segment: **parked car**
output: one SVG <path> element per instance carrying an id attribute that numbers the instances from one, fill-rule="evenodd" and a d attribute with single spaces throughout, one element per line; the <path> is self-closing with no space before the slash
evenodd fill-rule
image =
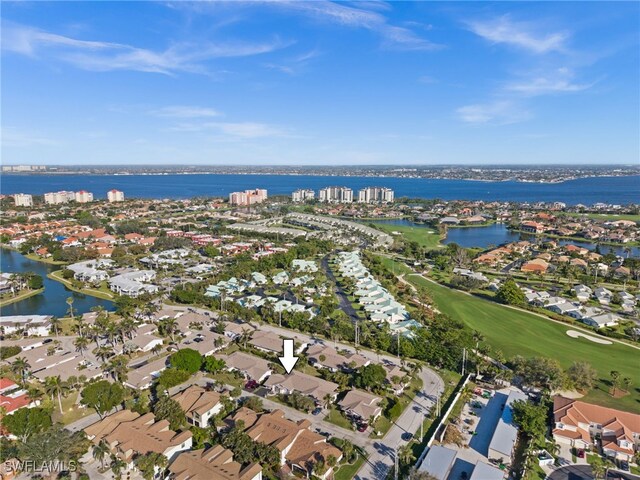
<path id="1" fill-rule="evenodd" d="M 253 390 L 257 388 L 259 385 L 255 380 L 251 380 L 247 382 L 245 386 L 245 389 L 249 390 Z"/>
<path id="2" fill-rule="evenodd" d="M 413 434 L 409 432 L 404 432 L 401 437 L 403 440 L 408 441 L 409 441 L 413 438 Z"/>
<path id="3" fill-rule="evenodd" d="M 579 449 L 577 454 L 578 458 L 585 458 L 585 451 L 583 449 Z"/>
<path id="4" fill-rule="evenodd" d="M 318 407 L 316 408 L 312 411 L 313 416 L 314 415 L 318 415 L 322 412 L 322 408 Z"/>
<path id="5" fill-rule="evenodd" d="M 630 471 L 629 463 L 626 461 L 621 461 L 620 464 L 620 469 L 627 472 Z"/>
<path id="6" fill-rule="evenodd" d="M 360 432 L 365 432 L 368 427 L 368 425 L 366 424 L 360 424 L 357 429 L 359 433 Z"/>

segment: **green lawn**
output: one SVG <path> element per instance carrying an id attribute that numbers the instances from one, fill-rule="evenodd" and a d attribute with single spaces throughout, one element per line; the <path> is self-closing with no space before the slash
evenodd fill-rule
<path id="1" fill-rule="evenodd" d="M 331 407 L 328 414 L 324 418 L 325 421 L 332 423 L 340 427 L 344 428 L 348 430 L 353 430 L 353 427 L 350 421 L 345 417 L 343 413 L 335 408 Z"/>
<path id="2" fill-rule="evenodd" d="M 67 397 L 63 397 L 62 400 L 63 414 L 60 414 L 57 398 L 53 403 L 52 418 L 54 422 L 59 422 L 65 425 L 67 425 L 96 412 L 91 408 L 85 408 L 75 404 L 79 395 L 79 392 L 73 390 Z"/>
<path id="3" fill-rule="evenodd" d="M 443 247 L 440 243 L 440 235 L 437 230 L 432 229 L 428 227 L 417 227 L 397 225 L 382 223 L 372 223 L 375 227 L 386 232 L 386 233 L 397 232 L 401 233 L 404 238 L 409 241 L 414 241 L 429 249 L 438 248 Z"/>
<path id="4" fill-rule="evenodd" d="M 57 281 L 64 284 L 68 289 L 81 293 L 108 300 L 114 300 L 116 296 L 109 289 L 106 282 L 102 282 L 98 288 L 88 287 L 84 287 L 80 289 L 75 288 L 72 283 L 68 280 L 64 279 L 61 275 L 60 270 L 49 273 L 47 276 L 49 278 Z"/>
<path id="5" fill-rule="evenodd" d="M 363 455 L 359 455 L 354 463 L 350 464 L 344 464 L 336 471 L 334 476 L 335 480 L 351 480 L 362 466 L 366 459 Z"/>
<path id="6" fill-rule="evenodd" d="M 44 288 L 34 290 L 26 289 L 15 296 L 11 296 L 11 293 L 0 300 L 0 307 L 3 307 L 7 305 L 21 301 L 32 296 L 38 295 L 44 291 Z"/>
<path id="7" fill-rule="evenodd" d="M 628 220 L 638 222 L 640 222 L 640 215 L 636 214 L 622 214 L 618 215 L 614 214 L 605 214 L 589 213 L 585 214 L 575 213 L 567 213 L 563 215 L 574 217 L 580 217 L 585 215 L 589 218 L 595 219 L 612 220 L 610 221 L 623 220 Z"/>
<path id="8" fill-rule="evenodd" d="M 589 361 L 598 372 L 600 377 L 597 387 L 586 396 L 585 400 L 611 407 L 640 413 L 640 391 L 638 384 L 640 377 L 639 351 L 623 344 L 615 343 L 608 345 L 597 344 L 583 338 L 572 338 L 566 335 L 566 331 L 574 327 L 562 325 L 526 312 L 519 311 L 445 287 L 435 284 L 415 275 L 404 277 L 409 281 L 426 289 L 432 297 L 438 309 L 453 318 L 460 319 L 472 328 L 481 332 L 489 345 L 502 351 L 507 358 L 517 355 L 530 356 L 544 356 L 557 359 L 565 369 L 577 360 Z M 630 394 L 618 399 L 611 397 L 608 393 L 608 381 L 612 370 L 618 370 L 622 377 L 631 377 L 634 385 Z"/>

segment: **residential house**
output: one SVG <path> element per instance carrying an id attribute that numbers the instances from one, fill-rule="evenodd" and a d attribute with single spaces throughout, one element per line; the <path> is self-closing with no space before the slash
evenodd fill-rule
<path id="1" fill-rule="evenodd" d="M 185 413 L 189 424 L 204 428 L 209 427 L 209 420 L 221 411 L 223 407 L 220 394 L 214 391 L 210 391 L 197 385 L 193 385 L 172 397 L 180 406 Z"/>
<path id="2" fill-rule="evenodd" d="M 595 442 L 599 437 L 604 454 L 611 458 L 618 460 L 631 461 L 636 453 L 640 451 L 640 415 L 596 405 L 573 399 L 555 396 L 553 409 L 554 421 L 553 437 L 556 442 L 582 449 L 595 449 Z"/>
<path id="3" fill-rule="evenodd" d="M 344 411 L 347 416 L 355 417 L 367 422 L 371 421 L 372 422 L 382 414 L 382 409 L 380 405 L 381 398 L 360 390 L 350 390 L 343 399 L 338 402 L 339 407 Z"/>
<path id="4" fill-rule="evenodd" d="M 127 468 L 133 468 L 134 458 L 138 455 L 143 455 L 154 452 L 163 455 L 171 460 L 181 452 L 190 449 L 192 445 L 192 434 L 188 429 L 179 433 L 170 429 L 168 420 L 156 421 L 153 412 L 141 415 L 130 410 L 121 410 L 91 425 L 84 430 L 88 438 L 95 444 L 105 441 L 111 452 L 127 464 Z"/>
<path id="5" fill-rule="evenodd" d="M 308 478 L 312 473 L 314 465 L 322 460 L 327 466 L 327 458 L 334 457 L 338 462 L 342 457 L 342 452 L 331 444 L 327 443 L 326 438 L 310 430 L 311 422 L 306 419 L 294 422 L 285 418 L 283 410 L 275 410 L 269 413 L 264 413 L 259 416 L 254 412 L 242 407 L 230 420 L 235 424 L 240 420 L 244 421 L 245 431 L 253 441 L 259 442 L 274 446 L 280 453 L 280 465 L 285 465 Z M 323 480 L 333 477 L 333 468 L 329 466 L 324 473 L 316 476 Z"/>
<path id="6" fill-rule="evenodd" d="M 133 366 L 129 372 L 128 377 L 124 384 L 125 385 L 135 389 L 141 390 L 148 389 L 163 370 L 167 369 L 167 357 L 163 357 L 156 360 L 151 361 L 140 366 Z"/>
<path id="7" fill-rule="evenodd" d="M 246 379 L 255 381 L 261 383 L 263 380 L 271 375 L 272 371 L 269 366 L 269 362 L 261 358 L 238 351 L 236 351 L 229 355 L 216 355 L 216 358 L 220 358 L 224 360 L 228 370 L 240 372 Z"/>
<path id="8" fill-rule="evenodd" d="M 251 340 L 249 340 L 249 344 L 262 351 L 269 353 L 281 354 L 283 351 L 283 339 L 275 333 L 268 331 L 255 331 L 252 336 Z M 295 353 L 299 354 L 306 349 L 307 345 L 306 343 L 296 345 Z"/>
<path id="9" fill-rule="evenodd" d="M 620 317 L 610 312 L 604 312 L 596 315 L 586 316 L 581 319 L 583 323 L 594 327 L 599 328 L 617 325 L 620 321 Z"/>
<path id="10" fill-rule="evenodd" d="M 48 336 L 51 328 L 50 319 L 53 317 L 50 315 L 16 315 L 12 316 L 0 316 L 0 330 L 4 335 L 8 335 L 19 332 L 23 332 L 25 335 L 34 336 Z"/>
<path id="11" fill-rule="evenodd" d="M 180 452 L 169 467 L 170 480 L 262 480 L 262 467 L 256 463 L 251 463 L 244 467 L 239 463 L 233 460 L 233 452 L 218 445 L 205 449 Z"/>
<path id="12" fill-rule="evenodd" d="M 577 299 L 581 302 L 585 302 L 588 301 L 593 293 L 593 290 L 589 287 L 585 285 L 581 284 L 573 287 L 573 291 L 576 295 Z"/>
<path id="13" fill-rule="evenodd" d="M 263 384 L 270 389 L 272 394 L 289 394 L 297 392 L 310 397 L 318 404 L 322 404 L 329 398 L 335 400 L 337 394 L 338 384 L 324 380 L 320 378 L 309 375 L 293 369 L 290 374 L 286 375 L 276 374 L 271 375 Z"/>
<path id="14" fill-rule="evenodd" d="M 370 360 L 359 354 L 346 351 L 342 352 L 338 352 L 335 348 L 326 345 L 322 343 L 315 343 L 308 348 L 306 354 L 311 363 L 318 368 L 327 368 L 333 372 L 342 371 L 352 371 L 361 367 L 369 364 Z"/>
<path id="15" fill-rule="evenodd" d="M 14 382 L 7 378 L 0 378 L 0 406 L 3 410 L 4 414 L 9 415 L 22 408 L 31 408 L 39 405 L 40 401 L 31 399 L 26 391 L 20 387 Z M 0 421 L 2 415 L 0 413 Z"/>

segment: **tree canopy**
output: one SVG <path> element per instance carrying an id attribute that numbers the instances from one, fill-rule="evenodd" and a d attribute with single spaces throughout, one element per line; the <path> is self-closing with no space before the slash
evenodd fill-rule
<path id="1" fill-rule="evenodd" d="M 117 383 L 112 383 L 106 380 L 102 380 L 88 385 L 81 391 L 81 403 L 96 410 L 101 419 L 116 406 L 123 401 L 124 395 L 123 387 Z"/>

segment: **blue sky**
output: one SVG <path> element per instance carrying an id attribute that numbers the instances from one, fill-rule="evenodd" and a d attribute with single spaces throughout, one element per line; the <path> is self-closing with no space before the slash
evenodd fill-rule
<path id="1" fill-rule="evenodd" d="M 451 164 L 638 163 L 640 147 L 640 87 L 639 2 L 588 2 L 470 2 L 273 2 L 45 2 L 2 2 L 2 163 L 57 164 L 314 164 Z"/>

